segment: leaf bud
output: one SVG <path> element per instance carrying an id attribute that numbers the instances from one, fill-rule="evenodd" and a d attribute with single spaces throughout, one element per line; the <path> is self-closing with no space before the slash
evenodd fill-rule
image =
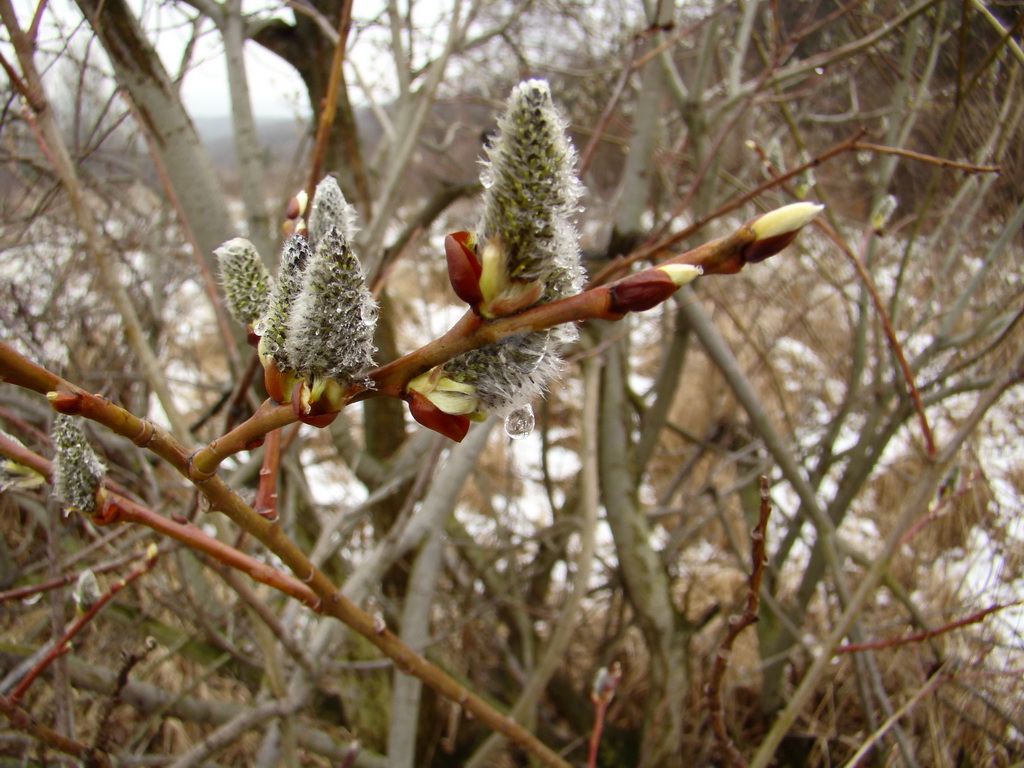
<path id="1" fill-rule="evenodd" d="M 749 263 L 758 263 L 776 254 L 792 243 L 801 229 L 808 224 L 824 209 L 823 205 L 806 202 L 800 202 L 787 205 L 757 217 L 747 224 L 755 236 L 755 240 L 746 246 L 743 252 L 744 262 Z"/>

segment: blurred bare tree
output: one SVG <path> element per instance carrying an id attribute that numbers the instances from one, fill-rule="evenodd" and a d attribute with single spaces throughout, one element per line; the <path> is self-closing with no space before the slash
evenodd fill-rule
<path id="1" fill-rule="evenodd" d="M 596 765 L 1005 766 L 1023 761 L 1024 429 L 1024 269 L 1024 9 L 986 0 L 670 3 L 465 0 L 419 3 L 301 0 L 252 10 L 237 0 L 138 4 L 77 0 L 75 7 L 0 1 L 5 89 L 0 147 L 0 338 L 9 349 L 159 426 L 191 452 L 251 417 L 266 396 L 243 331 L 229 322 L 216 285 L 215 247 L 244 233 L 273 268 L 289 196 L 332 172 L 363 225 L 354 241 L 382 310 L 375 338 L 380 366 L 442 335 L 458 317 L 445 268 L 443 234 L 472 228 L 478 219 L 478 160 L 508 91 L 523 78 L 545 77 L 570 122 L 585 190 L 578 222 L 591 285 L 600 285 L 729 233 L 757 214 L 800 199 L 824 202 L 827 212 L 786 252 L 726 280 L 707 276 L 649 312 L 586 323 L 528 438 L 511 440 L 490 419 L 457 445 L 412 423 L 401 400 L 379 397 L 346 409 L 329 428 L 286 427 L 277 483 L 278 534 L 309 560 L 292 561 L 212 509 L 207 482 L 156 444 L 82 420 L 118 491 L 166 521 L 179 522 L 249 559 L 230 562 L 139 524 L 96 526 L 81 516 L 65 516 L 26 464 L 50 456 L 51 406 L 28 386 L 0 385 L 3 630 L 2 753 L 32 763 L 45 747 L 91 765 L 489 766 L 589 764 L 587 745 L 603 706 Z M 155 49 L 162 24 L 217 38 L 223 53 L 238 167 L 234 196 L 180 97 L 191 56 L 168 62 Z M 311 138 L 323 122 L 328 138 L 293 157 L 261 143 L 243 50 L 256 44 L 277 55 L 300 75 L 312 106 Z M 339 622 L 293 562 L 311 562 L 349 600 L 514 725 L 503 730 L 465 713 L 477 706 Z M 720 643 L 744 604 L 761 475 L 770 477 L 773 503 L 758 623 L 732 646 L 717 716 L 705 690 Z M 22 696 L 11 696 L 76 618 L 70 594 L 94 574 L 102 594 L 131 573 L 133 578 Z M 255 505 L 264 448 L 226 459 L 215 478 Z M 591 695 L 600 670 L 617 670 L 611 702 Z M 161 548 L 151 572 L 139 557 L 149 541 Z"/>

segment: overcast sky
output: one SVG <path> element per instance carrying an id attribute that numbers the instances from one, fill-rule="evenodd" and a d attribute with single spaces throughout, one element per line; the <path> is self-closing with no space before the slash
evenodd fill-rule
<path id="1" fill-rule="evenodd" d="M 249 76 L 250 96 L 257 116 L 289 117 L 308 114 L 310 110 L 303 85 L 297 74 L 281 60 L 255 43 L 247 42 L 245 46 L 247 71 Z M 226 116 L 229 112 L 229 95 L 224 54 L 219 32 L 209 29 L 200 39 L 193 54 L 193 67 L 185 77 L 182 92 L 186 105 L 193 117 Z M 149 29 L 151 23 L 161 30 L 157 38 L 158 49 L 169 71 L 177 72 L 180 67 L 182 52 L 192 30 L 178 26 L 173 8 L 155 8 L 146 25 Z M 251 3 L 246 3 L 245 10 L 249 12 Z"/>

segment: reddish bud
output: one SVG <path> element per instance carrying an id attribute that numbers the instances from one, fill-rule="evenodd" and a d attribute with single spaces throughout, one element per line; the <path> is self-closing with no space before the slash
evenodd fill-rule
<path id="1" fill-rule="evenodd" d="M 244 444 L 243 449 L 249 451 L 255 450 L 264 444 L 265 440 L 265 436 L 260 436 L 249 441 Z"/>
<path id="2" fill-rule="evenodd" d="M 299 217 L 302 213 L 302 205 L 297 197 L 292 197 L 288 202 L 286 209 L 286 218 L 293 221 Z"/>
<path id="3" fill-rule="evenodd" d="M 658 269 L 648 269 L 625 278 L 611 287 L 610 310 L 620 316 L 628 312 L 645 311 L 663 302 L 675 293 L 679 287 L 668 274 Z"/>
<path id="4" fill-rule="evenodd" d="M 404 398 L 409 403 L 410 412 L 416 421 L 422 425 L 457 442 L 461 442 L 468 432 L 470 421 L 465 415 L 455 415 L 446 413 L 436 406 L 425 396 L 415 391 L 405 393 Z"/>
<path id="5" fill-rule="evenodd" d="M 450 282 L 457 296 L 471 306 L 474 307 L 482 301 L 483 297 L 479 284 L 482 268 L 471 245 L 472 239 L 472 233 L 463 231 L 448 235 L 445 239 L 445 249 Z"/>
<path id="6" fill-rule="evenodd" d="M 283 404 L 289 402 L 299 379 L 293 370 L 279 370 L 273 357 L 266 356 L 262 360 L 264 371 L 264 383 L 268 394 L 275 402 Z"/>
<path id="7" fill-rule="evenodd" d="M 798 234 L 799 230 L 789 232 L 753 241 L 743 250 L 743 258 L 745 263 L 758 263 L 780 252 L 794 241 Z"/>
<path id="8" fill-rule="evenodd" d="M 311 399 L 311 394 L 308 382 L 303 380 L 293 388 L 291 399 L 293 411 L 300 422 L 319 428 L 324 428 L 330 425 L 339 415 L 339 410 L 333 407 L 327 398 Z"/>
<path id="9" fill-rule="evenodd" d="M 58 412 L 67 415 L 78 415 L 82 413 L 84 409 L 84 396 L 78 393 L 58 391 L 52 391 L 46 395 L 52 407 Z"/>

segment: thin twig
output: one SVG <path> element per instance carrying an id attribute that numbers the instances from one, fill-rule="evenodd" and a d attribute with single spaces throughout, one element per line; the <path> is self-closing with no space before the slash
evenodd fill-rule
<path id="1" fill-rule="evenodd" d="M 928 680 L 924 686 L 919 690 L 881 725 L 870 737 L 863 742 L 859 748 L 846 764 L 846 768 L 855 768 L 864 764 L 862 759 L 878 740 L 889 730 L 896 725 L 897 721 L 922 699 L 933 691 L 942 683 L 948 680 L 948 676 L 944 673 L 944 668 L 940 667 Z"/>
<path id="2" fill-rule="evenodd" d="M 1002 166 L 988 166 L 954 161 L 914 151 L 896 147 L 892 147 L 866 142 L 857 142 L 853 149 L 870 151 L 882 154 L 896 155 L 946 168 L 956 169 L 971 173 L 1002 173 Z"/>
<path id="3" fill-rule="evenodd" d="M 39 722 L 8 697 L 0 695 L 0 711 L 16 730 L 22 731 L 43 744 L 80 760 L 85 764 L 97 768 L 112 768 L 110 757 L 106 753 L 60 734 Z"/>
<path id="4" fill-rule="evenodd" d="M 176 216 L 182 235 L 192 251 L 194 263 L 199 272 L 202 284 L 212 307 L 230 365 L 234 370 L 240 366 L 239 350 L 232 331 L 233 326 L 225 310 L 224 302 L 220 300 L 217 282 L 202 255 L 202 251 L 173 183 L 155 143 L 155 138 L 146 122 L 142 119 L 134 102 L 126 90 L 121 90 L 121 94 L 145 142 L 161 185 Z"/>
<path id="5" fill-rule="evenodd" d="M 307 181 L 306 190 L 309 201 L 313 200 L 316 186 L 323 174 L 323 166 L 336 113 L 342 81 L 342 70 L 345 57 L 348 37 L 352 21 L 353 0 L 344 0 L 338 25 L 338 36 L 331 65 L 324 101 L 322 105 L 312 157 L 310 174 Z M 365 216 L 370 217 L 371 211 L 369 193 L 360 174 L 357 183 Z M 352 167 L 362 167 L 360 162 Z"/>
<path id="6" fill-rule="evenodd" d="M 747 762 L 730 737 L 725 722 L 722 685 L 734 643 L 744 629 L 758 621 L 761 583 L 767 562 L 766 549 L 767 524 L 771 511 L 770 490 L 767 476 L 761 476 L 759 480 L 760 501 L 759 520 L 751 535 L 751 548 L 752 570 L 750 577 L 746 605 L 743 611 L 729 618 L 727 633 L 715 657 L 709 681 L 706 688 L 711 726 L 724 759 L 735 768 L 746 768 Z"/>
<path id="7" fill-rule="evenodd" d="M 617 275 L 628 270 L 630 266 L 638 261 L 649 258 L 656 258 L 658 254 L 669 251 L 679 243 L 702 229 L 711 222 L 732 211 L 766 191 L 836 156 L 851 150 L 867 132 L 862 129 L 853 136 L 837 144 L 813 158 L 776 177 L 769 179 L 750 190 L 734 198 L 707 215 L 700 217 L 682 230 L 652 242 L 651 238 L 627 256 L 615 260 L 589 281 L 589 286 L 596 286 L 606 283 Z M 681 209 L 674 212 L 669 220 L 683 213 Z M 676 259 L 670 258 L 669 263 Z"/>
<path id="8" fill-rule="evenodd" d="M 968 616 L 934 629 L 917 633 L 907 636 L 878 641 L 843 645 L 836 648 L 835 654 L 848 653 L 897 647 L 908 644 L 922 642 L 929 639 L 972 624 L 979 623 L 991 614 L 1024 604 L 1024 599 L 1008 603 L 994 605 L 976 612 Z"/>
<path id="9" fill-rule="evenodd" d="M 931 458 L 936 457 L 937 451 L 934 437 L 914 375 L 887 311 L 862 258 L 847 245 L 844 240 L 827 221 L 818 221 L 817 223 L 840 248 L 850 261 L 868 293 L 877 313 L 890 348 L 898 363 L 920 423 L 926 447 L 927 455 Z M 870 239 L 876 234 L 873 229 L 865 232 L 864 245 L 865 250 Z"/>
<path id="10" fill-rule="evenodd" d="M 552 768 L 570 768 L 569 764 L 525 728 L 498 711 L 482 698 L 405 644 L 376 617 L 370 615 L 346 597 L 324 573 L 315 567 L 303 550 L 278 525 L 263 518 L 235 493 L 216 472 L 198 472 L 194 466 L 195 455 L 191 455 L 166 431 L 104 399 L 91 394 L 25 358 L 4 342 L 0 340 L 0 379 L 48 394 L 50 405 L 60 412 L 87 417 L 159 455 L 193 483 L 215 509 L 225 514 L 242 530 L 258 539 L 286 565 L 316 595 L 312 609 L 336 618 L 367 639 L 394 662 L 397 669 L 416 676 L 440 695 L 456 703 L 483 725 L 502 734 L 518 747 L 536 756 L 541 763 Z M 126 510 L 143 518 L 144 514 L 160 517 L 140 506 L 108 493 L 103 512 L 113 520 L 129 520 Z M 259 562 L 250 575 L 259 580 L 263 577 L 276 579 L 275 587 L 291 587 L 293 579 Z M 180 540 L 199 540 L 194 526 L 174 523 L 166 531 Z M 223 547 L 224 553 L 215 557 L 233 566 L 229 557 L 253 559 L 233 548 L 212 540 Z"/>
<path id="11" fill-rule="evenodd" d="M 159 550 L 153 544 L 143 563 L 124 578 L 112 584 L 98 600 L 76 619 L 38 664 L 33 667 L 9 697 L 10 702 L 16 706 L 38 676 L 56 659 L 68 651 L 70 641 L 123 589 L 152 570 L 156 563 Z"/>
<path id="12" fill-rule="evenodd" d="M 589 744 L 588 761 L 588 768 L 597 768 L 597 759 L 607 711 L 622 677 L 621 664 L 617 661 L 608 668 L 601 667 L 595 680 L 591 696 L 592 701 L 595 705 L 595 722 Z"/>
<path id="13" fill-rule="evenodd" d="M 131 671 L 159 646 L 153 637 L 148 637 L 141 652 L 135 653 L 123 653 L 122 663 L 117 675 L 114 689 L 110 697 L 104 703 L 97 721 L 104 724 L 109 721 L 114 711 L 122 701 L 122 695 L 128 683 Z M 111 743 L 111 732 L 107 729 L 99 729 L 93 742 L 94 748 L 107 752 L 112 751 L 117 745 Z"/>
<path id="14" fill-rule="evenodd" d="M 274 521 L 278 519 L 277 495 L 277 482 L 280 463 L 282 434 L 280 429 L 276 429 L 269 432 L 264 443 L 263 463 L 259 472 L 259 481 L 257 495 L 253 505 L 254 509 L 267 520 Z"/>

